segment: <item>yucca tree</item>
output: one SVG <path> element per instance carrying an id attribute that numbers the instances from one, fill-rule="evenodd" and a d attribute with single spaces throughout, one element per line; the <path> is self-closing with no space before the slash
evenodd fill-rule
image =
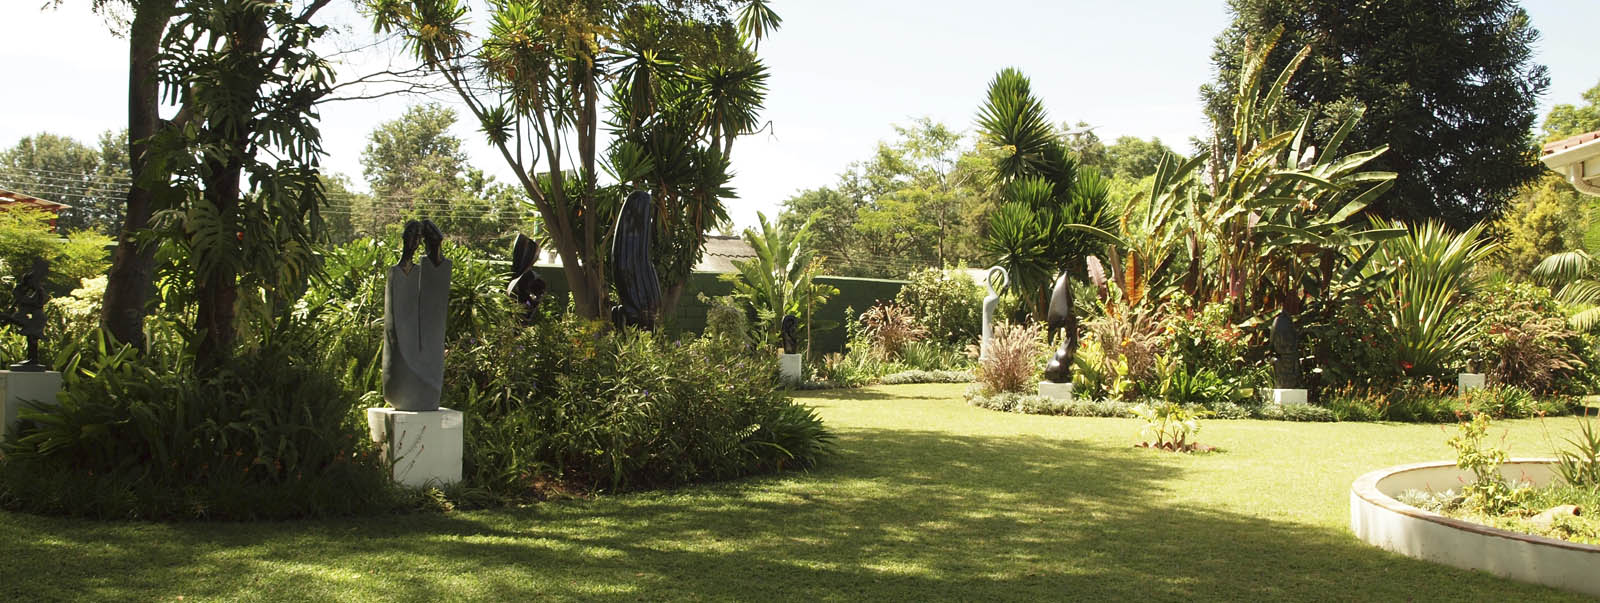
<path id="1" fill-rule="evenodd" d="M 1555 291 L 1555 299 L 1572 313 L 1568 323 L 1577 331 L 1594 332 L 1600 328 L 1600 260 L 1583 250 L 1570 250 L 1551 255 L 1540 262 L 1534 270 L 1532 275 L 1536 283 L 1549 287 Z"/>
<path id="2" fill-rule="evenodd" d="M 707 231 L 726 220 L 721 200 L 729 198 L 727 160 L 733 138 L 752 132 L 765 92 L 765 70 L 755 61 L 753 45 L 743 45 L 733 11 L 747 9 L 746 35 L 757 41 L 777 28 L 778 20 L 767 3 L 732 0 L 697 0 L 693 3 L 595 2 L 584 0 L 498 0 L 489 4 L 487 35 L 474 44 L 468 21 L 469 4 L 463 0 L 363 0 L 378 32 L 398 32 L 415 58 L 454 89 L 513 173 L 542 217 L 551 246 L 559 255 L 579 315 L 600 317 L 609 292 L 604 242 L 623 191 L 602 183 L 603 170 L 623 184 L 655 191 L 657 257 L 664 260 L 664 310 L 670 312 L 689 270 L 698 259 Z M 601 140 L 601 109 L 610 109 L 612 143 Z"/>
<path id="3" fill-rule="evenodd" d="M 1096 170 L 1080 171 L 1054 127 L 1041 101 L 1031 91 L 1031 81 L 1017 69 L 1002 70 L 989 84 L 987 96 L 977 119 L 981 143 L 994 150 L 994 185 L 1002 191 L 1002 205 L 991 214 L 983 249 L 991 262 L 1006 268 L 1020 297 L 1042 317 L 1055 274 L 1065 270 L 1082 272 L 1083 258 L 1098 251 L 1103 244 L 1088 233 L 1068 228 L 1075 223 L 1108 230 L 1115 222 L 1109 207 L 1109 186 Z"/>
<path id="4" fill-rule="evenodd" d="M 733 297 L 741 302 L 760 324 L 760 333 L 776 333 L 783 315 L 793 314 L 799 319 L 808 342 L 813 330 L 820 327 L 811 317 L 811 309 L 820 306 L 839 292 L 837 288 L 813 282 L 821 263 L 816 251 L 810 246 L 812 219 L 797 228 L 786 228 L 758 212 L 759 229 L 746 228 L 742 235 L 757 256 L 753 259 L 732 261 L 737 272 L 721 275 L 722 279 L 733 284 Z"/>
<path id="5" fill-rule="evenodd" d="M 1364 269 L 1364 277 L 1379 281 L 1379 294 L 1394 334 L 1397 356 L 1408 375 L 1441 375 L 1456 358 L 1473 333 L 1477 318 L 1463 313 L 1461 302 L 1475 291 L 1480 282 L 1473 269 L 1493 252 L 1498 244 L 1483 238 L 1483 224 L 1476 225 L 1460 233 L 1454 233 L 1441 223 L 1431 221 L 1406 229 L 1406 235 L 1371 245 L 1369 263 Z M 1375 220 L 1375 226 L 1388 229 L 1405 227 L 1399 223 Z"/>

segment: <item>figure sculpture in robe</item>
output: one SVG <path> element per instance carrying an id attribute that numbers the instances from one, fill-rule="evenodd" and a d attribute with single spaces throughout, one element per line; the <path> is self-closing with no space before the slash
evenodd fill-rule
<path id="1" fill-rule="evenodd" d="M 785 354 L 797 354 L 799 349 L 795 332 L 798 325 L 798 320 L 796 316 L 790 314 L 784 316 L 780 323 L 780 344 Z"/>
<path id="2" fill-rule="evenodd" d="M 1047 328 L 1049 335 L 1049 341 L 1053 344 L 1058 330 L 1063 331 L 1062 343 L 1046 366 L 1043 375 L 1046 380 L 1053 383 L 1070 383 L 1072 379 L 1071 370 L 1079 340 L 1077 317 L 1073 308 L 1074 303 L 1069 274 L 1063 271 L 1055 282 L 1047 312 Z"/>
<path id="3" fill-rule="evenodd" d="M 993 266 L 987 271 L 984 284 L 988 290 L 988 294 L 982 301 L 982 318 L 980 348 L 980 358 L 988 358 L 992 335 L 992 325 L 1000 294 L 1009 284 L 1009 274 L 1003 267 Z M 999 284 L 995 284 L 997 279 Z"/>
<path id="4" fill-rule="evenodd" d="M 10 365 L 10 370 L 20 372 L 44 372 L 48 368 L 39 361 L 38 343 L 43 334 L 46 318 L 44 310 L 47 300 L 44 284 L 48 276 L 49 266 L 45 260 L 35 259 L 30 270 L 19 279 L 13 291 L 16 310 L 12 313 L 0 315 L 0 322 L 15 326 L 20 334 L 26 338 L 27 346 L 25 359 L 21 362 Z"/>
<path id="5" fill-rule="evenodd" d="M 615 224 L 609 260 L 620 303 L 610 310 L 614 326 L 619 329 L 630 325 L 645 330 L 653 330 L 661 299 L 661 292 L 657 272 L 650 258 L 653 204 L 651 193 L 644 191 L 634 191 L 625 200 Z"/>
<path id="6" fill-rule="evenodd" d="M 546 282 L 532 269 L 538 257 L 539 245 L 536 241 L 519 233 L 513 245 L 511 279 L 507 286 L 507 292 L 523 310 L 520 320 L 526 325 L 533 323 L 537 318 L 539 304 L 547 288 Z"/>
<path id="7" fill-rule="evenodd" d="M 405 411 L 434 411 L 439 409 L 443 376 L 443 359 L 448 298 L 450 293 L 451 261 L 443 257 L 440 248 L 443 233 L 430 221 L 408 221 L 403 232 L 403 249 L 399 262 L 390 268 L 385 294 L 385 342 L 382 353 L 383 396 L 395 409 Z M 425 247 L 426 260 L 413 262 L 419 243 Z"/>
<path id="8" fill-rule="evenodd" d="M 1299 336 L 1295 326 L 1287 311 L 1281 311 L 1273 321 L 1270 333 L 1270 341 L 1274 356 L 1273 367 L 1274 387 L 1278 389 L 1301 389 L 1300 350 Z"/>

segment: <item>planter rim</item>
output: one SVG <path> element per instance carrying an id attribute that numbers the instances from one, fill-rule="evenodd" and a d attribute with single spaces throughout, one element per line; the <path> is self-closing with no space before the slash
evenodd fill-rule
<path id="1" fill-rule="evenodd" d="M 1352 486 L 1352 493 L 1363 500 L 1391 512 L 1477 534 L 1585 552 L 1600 553 L 1600 546 L 1586 544 L 1511 531 L 1453 518 L 1405 504 L 1382 492 L 1377 487 L 1378 482 L 1387 477 L 1416 470 L 1456 466 L 1455 461 L 1430 461 L 1390 467 L 1369 472 L 1356 479 Z M 1551 458 L 1512 458 L 1501 465 L 1510 465 L 1554 464 L 1558 460 Z"/>

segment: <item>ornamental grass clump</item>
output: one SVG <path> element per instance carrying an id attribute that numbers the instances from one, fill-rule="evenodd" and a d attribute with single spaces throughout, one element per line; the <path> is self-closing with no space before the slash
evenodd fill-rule
<path id="1" fill-rule="evenodd" d="M 994 328 L 988 357 L 980 359 L 975 375 L 984 395 L 991 395 L 1008 392 L 1027 392 L 1037 381 L 1044 347 L 1041 340 L 1041 329 L 1039 323 L 1023 326 L 1000 323 Z"/>

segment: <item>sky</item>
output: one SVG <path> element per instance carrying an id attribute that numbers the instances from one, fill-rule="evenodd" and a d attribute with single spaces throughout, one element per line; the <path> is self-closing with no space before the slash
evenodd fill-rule
<path id="1" fill-rule="evenodd" d="M 1003 67 L 1017 67 L 1030 77 L 1054 122 L 1088 122 L 1105 142 L 1121 136 L 1156 137 L 1180 150 L 1206 129 L 1197 89 L 1211 79 L 1212 39 L 1229 21 L 1223 0 L 1148 0 L 1141 2 L 992 0 L 982 3 L 948 0 L 777 0 L 771 4 L 783 19 L 782 29 L 759 47 L 771 73 L 764 120 L 771 122 L 769 130 L 738 140 L 733 151 L 734 186 L 740 198 L 727 203 L 738 226 L 754 225 L 757 210 L 773 216 L 785 200 L 801 190 L 832 185 L 850 163 L 870 157 L 878 141 L 893 137 L 892 125 L 925 116 L 969 133 L 988 81 Z M 8 91 L 0 97 L 0 149 L 42 130 L 92 143 L 102 131 L 126 127 L 126 42 L 112 35 L 104 19 L 89 12 L 87 0 L 67 0 L 60 9 L 39 10 L 46 0 L 0 0 L 0 22 L 8 26 L 0 42 L 0 80 Z M 1593 27 L 1600 9 L 1594 0 L 1528 0 L 1522 3 L 1541 35 L 1534 60 L 1548 67 L 1552 84 L 1539 105 L 1540 119 L 1554 103 L 1578 103 L 1582 92 L 1600 82 L 1600 36 Z M 344 174 L 364 191 L 359 157 L 373 128 L 419 102 L 441 102 L 468 113 L 448 96 L 432 98 L 400 97 L 331 103 L 321 112 L 325 171 Z M 502 160 L 465 121 L 455 128 L 473 165 L 508 182 L 514 181 Z M 397 47 L 384 46 L 339 57 L 339 72 L 346 78 L 389 65 L 405 65 Z M 348 49 L 370 41 L 367 27 L 351 9 L 330 15 L 343 31 L 337 44 Z"/>

